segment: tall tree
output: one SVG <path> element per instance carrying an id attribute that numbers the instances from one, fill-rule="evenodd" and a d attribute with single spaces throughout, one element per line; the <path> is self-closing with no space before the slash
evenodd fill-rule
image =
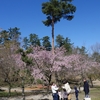
<path id="1" fill-rule="evenodd" d="M 30 36 L 29 41 L 32 46 L 40 46 L 41 45 L 40 40 L 38 37 L 38 35 L 34 34 L 30 34 Z"/>
<path id="2" fill-rule="evenodd" d="M 23 42 L 23 47 L 24 49 L 28 49 L 29 45 L 29 39 L 26 37 L 24 37 Z"/>
<path id="3" fill-rule="evenodd" d="M 46 13 L 47 19 L 48 20 L 43 21 L 44 25 L 49 26 L 53 27 L 52 28 L 52 51 L 54 55 L 54 24 L 61 20 L 61 18 L 63 18 L 69 20 L 73 19 L 74 15 L 73 17 L 73 13 L 76 11 L 76 7 L 72 4 L 71 5 L 72 0 L 49 0 L 49 2 L 42 3 L 42 11 L 45 15 Z"/>
<path id="4" fill-rule="evenodd" d="M 19 30 L 21 29 L 19 28 L 16 27 L 8 29 L 9 31 L 9 38 L 10 42 L 11 42 L 15 45 L 16 45 L 17 49 L 18 47 L 19 49 L 20 43 L 21 36 L 20 38 L 21 32 Z M 14 47 L 15 47 L 15 46 L 14 46 Z"/>
<path id="5" fill-rule="evenodd" d="M 67 36 L 64 41 L 64 46 L 67 51 L 67 53 L 72 53 L 73 42 L 72 44 L 71 41 Z"/>
<path id="6" fill-rule="evenodd" d="M 92 57 L 95 61 L 100 62 L 100 43 L 97 43 L 93 45 L 92 44 L 91 49 L 92 53 Z"/>
<path id="7" fill-rule="evenodd" d="M 68 37 L 64 38 L 63 36 L 59 34 L 59 35 L 56 36 L 56 41 L 57 47 L 61 47 L 64 46 L 64 47 L 67 51 L 67 53 L 71 53 L 72 51 L 72 47 L 73 43 L 71 43 L 71 41 Z"/>
<path id="8" fill-rule="evenodd" d="M 18 71 L 16 67 L 15 66 L 15 61 L 12 56 L 15 52 L 15 49 L 13 48 L 12 47 L 11 41 L 9 44 L 8 41 L 5 45 L 0 46 L 0 80 L 2 80 L 3 78 L 4 82 L 6 82 L 8 84 L 9 88 L 9 97 L 11 94 L 11 89 L 14 83 L 15 85 L 16 83 L 16 82 L 18 78 L 17 79 L 18 74 L 17 73 Z M 7 44 L 8 43 L 8 46 Z"/>
<path id="9" fill-rule="evenodd" d="M 20 37 L 21 33 L 22 32 L 19 32 L 20 29 L 16 27 L 14 28 L 7 29 L 9 30 L 9 36 L 10 40 L 14 41 L 19 42 Z"/>
<path id="10" fill-rule="evenodd" d="M 85 55 L 87 55 L 87 52 L 86 47 L 83 46 L 79 47 L 77 46 L 75 49 L 75 53 Z"/>
<path id="11" fill-rule="evenodd" d="M 0 32 L 0 44 L 3 44 L 9 40 L 9 32 L 5 30 L 4 30 Z"/>
<path id="12" fill-rule="evenodd" d="M 56 36 L 56 41 L 57 47 L 60 47 L 64 45 L 64 37 L 63 36 L 59 34 L 59 35 Z"/>
<path id="13" fill-rule="evenodd" d="M 20 38 L 21 32 L 19 32 L 20 29 L 16 27 L 15 28 L 11 28 L 7 30 L 9 31 L 4 30 L 0 32 L 0 44 L 4 44 L 9 43 L 11 42 L 17 46 L 21 45 L 20 44 L 20 40 L 19 42 Z"/>
<path id="14" fill-rule="evenodd" d="M 46 49 L 47 50 L 51 50 L 51 44 L 49 40 L 50 38 L 47 36 L 46 36 L 42 38 L 42 44 Z"/>

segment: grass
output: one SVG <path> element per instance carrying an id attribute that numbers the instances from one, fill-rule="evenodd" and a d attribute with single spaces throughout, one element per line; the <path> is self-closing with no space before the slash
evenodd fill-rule
<path id="1" fill-rule="evenodd" d="M 100 100 L 100 88 L 93 88 L 92 90 L 91 88 L 90 95 L 92 99 L 93 100 Z"/>
<path id="2" fill-rule="evenodd" d="M 90 90 L 90 94 L 91 100 L 100 100 L 100 88 L 91 88 Z M 83 92 L 79 93 L 79 100 L 83 100 L 84 96 L 84 92 L 82 91 Z M 73 93 L 72 98 L 72 100 L 75 100 L 75 95 Z"/>
<path id="3" fill-rule="evenodd" d="M 8 92 L 0 91 L 0 97 L 9 97 L 9 96 Z M 11 92 L 11 97 L 18 96 L 22 95 L 20 94 L 22 93 Z"/>
<path id="4" fill-rule="evenodd" d="M 90 90 L 90 94 L 91 100 L 100 100 L 100 88 L 91 88 Z M 43 94 L 43 92 L 39 91 L 36 90 L 36 91 L 25 93 L 26 96 L 33 95 L 39 95 L 36 93 L 40 93 Z M 23 95 L 19 92 L 15 93 L 17 92 L 11 92 L 11 97 L 15 97 Z M 0 91 L 0 97 L 8 97 L 8 93 L 4 91 Z M 84 96 L 84 92 L 83 91 L 79 93 L 79 100 L 83 100 Z M 75 94 L 72 94 L 72 100 L 75 100 Z"/>
<path id="5" fill-rule="evenodd" d="M 25 92 L 25 96 L 36 95 L 41 94 L 45 94 L 46 92 L 42 90 L 34 90 L 31 92 Z M 0 91 L 0 97 L 9 97 L 9 93 L 5 91 L 1 90 Z M 10 98 L 11 97 L 23 96 L 22 95 L 22 93 L 20 92 L 11 92 Z"/>

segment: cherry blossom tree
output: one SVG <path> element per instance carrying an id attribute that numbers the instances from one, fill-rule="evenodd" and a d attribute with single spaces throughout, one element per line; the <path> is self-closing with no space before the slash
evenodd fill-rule
<path id="1" fill-rule="evenodd" d="M 54 71 L 59 71 L 60 70 L 60 66 L 61 62 L 60 64 L 59 61 L 60 59 L 56 57 L 63 55 L 64 54 L 64 50 L 61 50 L 64 48 L 57 49 L 59 48 L 56 48 L 55 53 L 55 55 L 52 54 L 52 51 L 48 51 L 43 48 L 37 47 L 32 47 L 32 51 L 33 49 L 32 53 L 26 55 L 33 60 L 32 63 L 33 61 L 33 65 L 31 65 L 31 72 L 33 76 L 37 79 L 38 78 L 43 80 L 48 84 L 50 84 L 52 76 L 52 73 L 56 72 Z"/>
<path id="2" fill-rule="evenodd" d="M 23 52 L 17 52 L 17 54 L 12 55 L 13 59 L 15 59 L 16 63 L 15 62 L 16 66 L 16 69 L 19 70 L 19 76 L 21 80 L 21 81 L 22 92 L 23 100 L 25 100 L 25 82 L 27 75 L 27 69 L 26 64 L 22 59 L 22 54 L 21 53 Z"/>
<path id="3" fill-rule="evenodd" d="M 96 71 L 92 69 L 95 69 L 100 68 L 100 63 L 97 62 L 93 60 L 89 57 L 87 55 L 83 55 L 79 54 L 78 55 L 74 54 L 75 55 L 71 55 L 68 57 L 69 56 L 66 57 L 65 55 L 65 61 L 69 62 L 68 63 L 68 68 L 71 68 L 69 69 L 68 78 L 70 76 L 71 77 L 72 76 L 74 78 L 78 76 L 80 76 L 80 80 L 81 79 L 79 83 L 82 81 L 84 80 L 82 79 L 86 77 L 90 79 L 92 85 L 92 77 L 95 76 L 96 72 Z"/>
<path id="4" fill-rule="evenodd" d="M 76 54 L 66 55 L 66 51 L 63 47 L 59 48 L 55 48 L 55 52 L 56 53 L 52 54 L 52 51 L 48 51 L 44 48 L 38 46 L 36 47 L 31 47 L 31 51 L 30 53 L 26 51 L 23 52 L 27 55 L 26 56 L 27 60 L 31 59 L 31 63 L 28 63 L 27 65 L 27 61 L 22 61 L 21 56 L 18 57 L 20 57 L 19 59 L 17 58 L 16 62 L 19 64 L 17 64 L 22 70 L 22 66 L 28 69 L 33 77 L 36 79 L 40 79 L 45 83 L 48 85 L 50 85 L 50 81 L 51 83 L 53 73 L 57 72 L 56 73 L 60 76 L 59 77 L 61 76 L 57 73 L 60 73 L 62 70 L 62 74 L 64 72 L 66 74 L 66 78 L 69 78 L 71 76 L 75 78 L 76 76 L 80 76 L 81 80 L 82 79 L 88 74 L 85 74 L 89 72 L 91 68 L 99 66 L 100 65 L 90 59 L 88 59 L 90 58 L 84 55 L 78 54 Z M 64 69 L 66 70 L 63 70 Z"/>
<path id="5" fill-rule="evenodd" d="M 12 49 L 13 44 L 9 42 L 5 43 L 5 45 L 0 45 L 0 74 L 1 78 L 0 79 L 1 79 L 8 84 L 9 88 L 8 87 L 9 93 L 9 97 L 11 94 L 11 89 L 14 83 L 15 84 L 16 83 L 18 74 L 17 75 L 18 72 L 16 71 L 18 71 L 15 66 L 15 61 L 12 56 L 13 53 L 14 55 L 14 51 Z"/>

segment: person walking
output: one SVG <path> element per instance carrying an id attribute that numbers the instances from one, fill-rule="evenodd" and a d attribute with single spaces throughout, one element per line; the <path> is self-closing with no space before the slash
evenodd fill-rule
<path id="1" fill-rule="evenodd" d="M 84 79 L 84 87 L 83 85 L 84 89 L 86 99 L 88 96 L 89 98 L 89 85 L 86 79 Z"/>
<path id="2" fill-rule="evenodd" d="M 75 94 L 76 100 L 79 100 L 78 97 L 79 90 L 78 92 L 77 87 L 74 87 L 75 91 Z"/>
<path id="3" fill-rule="evenodd" d="M 52 92 L 53 100 L 59 100 L 58 92 L 58 88 L 54 82 L 53 81 L 51 88 Z"/>

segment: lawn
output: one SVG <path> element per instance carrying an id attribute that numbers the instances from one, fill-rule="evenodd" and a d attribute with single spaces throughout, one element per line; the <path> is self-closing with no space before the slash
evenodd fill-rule
<path id="1" fill-rule="evenodd" d="M 90 90 L 90 94 L 91 100 L 100 100 L 100 88 L 91 88 Z M 29 96 L 38 95 L 38 93 L 41 94 L 43 94 L 43 92 L 39 90 L 34 90 L 34 91 L 30 93 L 30 92 L 25 93 L 25 95 L 31 97 Z M 7 97 L 8 95 L 8 93 L 3 91 L 0 92 L 0 97 Z M 79 93 L 79 100 L 83 100 L 84 98 L 84 92 L 83 91 Z M 22 94 L 17 92 L 17 94 L 14 92 L 13 91 L 11 96 L 14 97 L 16 97 L 21 95 Z M 73 92 L 72 97 L 72 99 L 70 100 L 75 100 L 75 94 Z M 51 96 L 49 100 L 53 100 L 51 98 Z M 50 93 L 50 95 L 51 95 L 51 94 Z"/>
<path id="2" fill-rule="evenodd" d="M 90 90 L 90 94 L 91 100 L 100 100 L 100 88 L 91 88 Z M 83 92 L 79 93 L 79 100 L 83 100 L 84 96 L 84 92 L 82 91 Z M 75 96 L 76 95 L 72 94 L 72 100 L 75 100 Z"/>

